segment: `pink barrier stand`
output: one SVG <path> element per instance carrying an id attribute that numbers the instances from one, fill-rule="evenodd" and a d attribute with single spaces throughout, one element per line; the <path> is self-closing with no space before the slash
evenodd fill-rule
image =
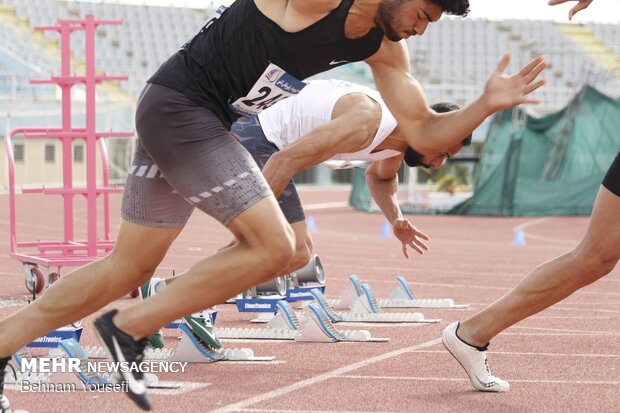
<path id="1" fill-rule="evenodd" d="M 96 75 L 95 62 L 95 34 L 98 26 L 102 24 L 119 25 L 122 21 L 112 20 L 97 20 L 92 16 L 88 16 L 83 20 L 59 20 L 55 26 L 35 27 L 36 30 L 54 30 L 60 34 L 61 58 L 61 76 L 55 76 L 48 80 L 32 80 L 31 84 L 57 84 L 62 90 L 62 126 L 58 128 L 21 128 L 10 131 L 5 138 L 5 143 L 8 160 L 10 216 L 10 255 L 23 263 L 27 287 L 34 297 L 43 291 L 45 285 L 56 281 L 60 275 L 60 266 L 81 266 L 107 254 L 115 246 L 110 234 L 109 203 L 109 193 L 122 191 L 109 185 L 109 165 L 107 151 L 103 139 L 108 138 L 129 138 L 134 136 L 133 132 L 96 132 L 96 101 L 95 86 L 103 81 L 116 80 L 126 80 L 128 77 Z M 34 241 L 26 242 L 17 240 L 16 227 L 16 203 L 15 172 L 12 141 L 14 135 L 22 135 L 27 139 L 58 139 L 62 142 L 63 176 L 63 184 L 61 188 L 46 188 L 23 190 L 22 193 L 41 193 L 45 195 L 59 195 L 63 198 L 64 224 L 64 236 L 62 240 L 48 242 Z M 70 35 L 77 30 L 85 30 L 86 67 L 84 76 L 71 75 Z M 86 152 L 86 187 L 74 187 L 72 177 L 72 144 L 75 139 L 85 140 Z M 86 104 L 86 118 L 85 127 L 73 127 L 71 113 L 71 88 L 77 84 L 85 84 Z M 87 203 L 87 235 L 85 240 L 76 240 L 74 236 L 74 219 L 73 202 L 76 195 L 85 196 Z M 101 237 L 97 233 L 97 199 L 102 196 L 104 233 Z M 99 149 L 103 170 L 102 186 L 98 186 L 96 176 L 97 146 Z M 39 264 L 48 270 L 47 278 L 39 268 Z M 58 272 L 50 272 L 49 267 L 58 267 Z"/>

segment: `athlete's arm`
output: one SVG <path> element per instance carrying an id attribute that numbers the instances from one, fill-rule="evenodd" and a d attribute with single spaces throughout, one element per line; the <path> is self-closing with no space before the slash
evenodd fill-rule
<path id="1" fill-rule="evenodd" d="M 572 20 L 573 16 L 578 12 L 585 9 L 591 4 L 593 0 L 551 0 L 547 3 L 552 6 L 564 3 L 568 1 L 577 1 L 577 4 L 569 11 L 569 15 L 568 16 L 569 20 Z"/>
<path id="2" fill-rule="evenodd" d="M 333 119 L 308 133 L 290 145 L 275 153 L 271 156 L 262 171 L 276 197 L 279 196 L 295 173 L 309 168 L 331 158 L 338 153 L 348 153 L 358 151 L 368 146 L 373 140 L 381 119 L 381 109 L 378 103 L 366 96 L 357 93 L 343 96 L 335 106 Z M 346 110 L 337 112 L 340 106 L 347 108 Z"/>
<path id="3" fill-rule="evenodd" d="M 402 212 L 399 206 L 397 195 L 398 185 L 398 171 L 402 162 L 402 155 L 373 162 L 366 170 L 366 179 L 372 196 L 386 218 L 391 224 L 395 236 L 401 241 L 403 254 L 407 258 L 409 258 L 407 246 L 421 254 L 428 248 L 422 240 L 428 240 L 428 236 L 416 229 L 407 219 L 403 217 Z"/>
<path id="4" fill-rule="evenodd" d="M 376 85 L 384 100 L 397 120 L 400 128 L 404 131 L 408 144 L 425 155 L 439 152 L 457 144 L 477 127 L 492 113 L 524 103 L 537 103 L 539 102 L 526 96 L 543 85 L 544 81 L 535 79 L 545 67 L 544 59 L 540 57 L 533 60 L 516 74 L 508 77 L 502 73 L 508 65 L 510 58 L 508 54 L 504 55 L 497 68 L 486 84 L 484 92 L 477 100 L 460 110 L 438 114 L 429 108 L 420 84 L 411 76 L 408 54 L 404 41 L 394 42 L 384 39 L 379 51 L 366 60 L 372 69 Z"/>
<path id="5" fill-rule="evenodd" d="M 397 196 L 398 182 L 398 171 L 402 162 L 403 156 L 397 156 L 373 162 L 365 171 L 366 180 L 373 198 L 383 213 L 387 220 L 391 223 L 398 219 L 403 218 L 398 202 Z"/>

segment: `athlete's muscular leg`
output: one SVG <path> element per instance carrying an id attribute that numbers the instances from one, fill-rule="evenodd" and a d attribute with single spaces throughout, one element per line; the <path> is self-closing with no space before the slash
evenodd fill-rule
<path id="1" fill-rule="evenodd" d="M 599 191 L 585 237 L 575 249 L 541 265 L 528 274 L 514 289 L 494 303 L 473 316 L 461 322 L 458 332 L 459 337 L 472 345 L 483 346 L 503 330 L 524 319 L 547 308 L 570 295 L 577 290 L 595 281 L 611 272 L 620 258 L 620 197 L 602 186 Z"/>
<path id="2" fill-rule="evenodd" d="M 291 225 L 295 235 L 296 243 L 294 256 L 284 268 L 279 271 L 279 274 L 287 274 L 303 267 L 309 262 L 312 256 L 313 248 L 313 243 L 305 219 L 304 221 L 296 222 Z"/>
<path id="3" fill-rule="evenodd" d="M 55 283 L 39 298 L 19 311 L 0 322 L 0 356 L 4 357 L 13 353 L 23 346 L 40 336 L 86 316 L 101 308 L 110 302 L 127 294 L 151 277 L 155 269 L 163 258 L 170 245 L 180 232 L 180 228 L 158 228 L 146 227 L 122 221 L 115 247 L 108 256 L 78 269 L 63 277 Z"/>
<path id="4" fill-rule="evenodd" d="M 273 196 L 269 196 L 261 200 L 234 218 L 228 226 L 240 243 L 220 251 L 196 264 L 183 274 L 176 277 L 174 282 L 161 292 L 128 309 L 119 311 L 114 320 L 118 327 L 137 339 L 148 336 L 164 325 L 181 317 L 219 304 L 254 285 L 264 282 L 274 277 L 290 260 L 294 252 L 294 236 L 290 227 L 283 217 Z"/>

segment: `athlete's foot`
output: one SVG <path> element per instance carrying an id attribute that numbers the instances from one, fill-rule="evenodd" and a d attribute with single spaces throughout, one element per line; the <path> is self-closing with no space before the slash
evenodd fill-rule
<path id="1" fill-rule="evenodd" d="M 461 340 L 457 335 L 459 323 L 458 321 L 451 324 L 444 329 L 442 337 L 442 342 L 446 348 L 461 365 L 467 374 L 474 388 L 480 391 L 491 392 L 505 392 L 509 390 L 509 383 L 492 375 L 487 362 L 486 348 L 477 348 L 470 345 Z"/>
<path id="2" fill-rule="evenodd" d="M 192 332 L 194 336 L 198 338 L 203 345 L 212 350 L 217 350 L 221 348 L 221 343 L 215 334 L 214 327 L 211 321 L 211 317 L 208 310 L 200 312 L 183 318 L 183 322 L 187 325 Z"/>
<path id="3" fill-rule="evenodd" d="M 130 336 L 119 329 L 113 322 L 113 318 L 118 310 L 112 310 L 97 318 L 94 323 L 97 334 L 107 352 L 109 358 L 122 365 L 128 364 L 130 369 L 120 369 L 120 374 L 122 381 L 127 383 L 128 395 L 140 408 L 147 411 L 151 410 L 152 406 L 146 391 L 146 386 L 143 373 L 140 371 L 139 366 L 143 359 L 145 346 L 148 344 L 148 340 L 144 339 L 137 341 Z"/>
<path id="4" fill-rule="evenodd" d="M 10 404 L 8 398 L 3 394 L 4 390 L 4 385 L 5 371 L 9 361 L 10 357 L 0 358 L 0 413 L 9 413 L 11 412 L 10 408 Z"/>

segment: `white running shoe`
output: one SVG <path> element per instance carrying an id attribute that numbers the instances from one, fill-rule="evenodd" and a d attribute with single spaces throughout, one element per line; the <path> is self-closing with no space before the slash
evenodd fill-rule
<path id="1" fill-rule="evenodd" d="M 474 388 L 480 391 L 489 392 L 507 392 L 509 389 L 509 383 L 499 378 L 492 375 L 487 362 L 486 351 L 482 351 L 463 342 L 456 334 L 459 325 L 458 321 L 451 324 L 444 329 L 442 337 L 442 343 L 452 355 L 461 365 L 467 373 Z"/>

